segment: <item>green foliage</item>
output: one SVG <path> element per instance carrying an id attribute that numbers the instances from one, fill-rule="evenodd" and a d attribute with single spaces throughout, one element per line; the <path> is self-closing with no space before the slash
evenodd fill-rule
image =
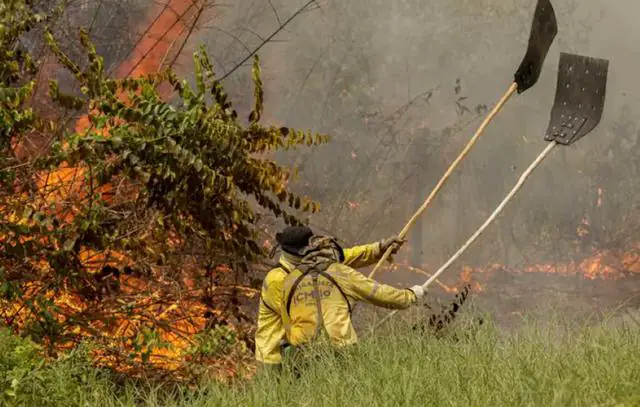
<path id="1" fill-rule="evenodd" d="M 222 405 L 245 406 L 303 405 L 314 406 L 378 406 L 453 405 L 476 406 L 498 405 L 609 406 L 636 406 L 640 400 L 637 383 L 640 372 L 638 348 L 640 344 L 640 326 L 632 323 L 618 323 L 579 326 L 569 321 L 539 322 L 529 320 L 524 326 L 510 333 L 500 332 L 490 322 L 470 330 L 465 324 L 459 325 L 447 336 L 437 339 L 412 330 L 404 323 L 395 324 L 386 335 L 371 338 L 337 355 L 330 352 L 319 352 L 320 357 L 307 364 L 301 376 L 296 378 L 287 366 L 282 372 L 262 371 L 252 379 L 229 386 L 205 379 L 196 387 L 157 386 L 147 382 L 131 383 L 118 387 L 108 381 L 108 376 L 97 374 L 81 362 L 57 361 L 36 369 L 31 361 L 26 363 L 29 380 L 22 380 L 17 393 L 25 405 L 82 405 L 90 400 L 102 406 L 217 406 Z M 0 349 L 11 354 L 22 341 L 14 337 L 0 335 Z M 34 371 L 40 371 L 44 379 L 36 382 Z M 31 394 L 36 384 L 45 387 Z M 6 371 L 6 365 L 1 365 L 0 378 Z"/>
<path id="2" fill-rule="evenodd" d="M 50 350 L 76 343 L 89 336 L 106 344 L 107 353 L 147 363 L 153 350 L 164 347 L 163 334 L 176 329 L 171 321 L 158 321 L 157 313 L 192 323 L 188 332 L 202 328 L 203 307 L 228 311 L 219 298 L 235 298 L 252 291 L 234 291 L 226 297 L 204 298 L 225 286 L 212 272 L 220 263 L 241 272 L 264 254 L 257 240 L 258 211 L 266 210 L 290 224 L 300 223 L 299 213 L 319 211 L 319 204 L 286 190 L 290 172 L 269 158 L 272 152 L 325 143 L 328 137 L 284 127 L 260 125 L 265 101 L 257 56 L 251 73 L 255 86 L 254 108 L 247 123 L 239 119 L 203 48 L 194 54 L 195 87 L 169 70 L 139 78 L 109 78 L 103 63 L 86 31 L 79 32 L 86 62 L 73 59 L 56 37 L 47 17 L 34 12 L 27 0 L 14 0 L 0 4 L 0 119 L 0 316 L 4 322 L 48 345 Z M 43 40 L 60 67 L 71 73 L 76 83 L 59 84 L 54 77 L 49 80 L 49 95 L 61 115 L 81 114 L 74 130 L 41 119 L 30 98 L 36 83 L 37 64 L 25 50 L 19 51 L 19 39 L 35 25 L 45 34 Z M 56 141 L 36 156 L 21 148 L 26 138 L 34 135 Z M 139 321 L 122 334 L 118 327 L 129 320 Z M 231 280 L 234 288 L 245 284 L 241 276 Z M 125 284 L 136 278 L 134 286 Z"/>
<path id="3" fill-rule="evenodd" d="M 231 352 L 238 342 L 236 332 L 225 326 L 217 326 L 211 329 L 208 329 L 195 336 L 196 346 L 189 351 L 190 355 L 198 356 L 219 358 L 220 357 Z"/>
<path id="4" fill-rule="evenodd" d="M 215 81 L 213 69 L 204 51 L 194 54 L 196 89 L 169 72 L 140 79 L 114 80 L 105 77 L 102 58 L 97 55 L 86 34 L 82 32 L 81 40 L 89 59 L 88 68 L 83 71 L 58 48 L 51 34 L 47 34 L 48 42 L 61 63 L 76 75 L 81 89 L 89 101 L 91 127 L 86 132 L 75 133 L 64 139 L 68 147 L 57 146 L 58 155 L 49 159 L 48 164 L 66 162 L 73 166 L 80 164 L 90 166 L 95 179 L 94 190 L 126 179 L 138 188 L 139 194 L 130 204 L 133 212 L 152 208 L 162 213 L 162 228 L 203 237 L 209 251 L 224 243 L 226 251 L 240 258 L 262 254 L 255 242 L 252 226 L 258 218 L 245 197 L 251 197 L 288 223 L 298 223 L 297 219 L 281 207 L 280 202 L 294 209 L 314 212 L 318 210 L 317 204 L 287 192 L 283 186 L 290 174 L 272 160 L 255 158 L 257 154 L 280 148 L 288 149 L 304 143 L 311 145 L 326 141 L 325 137 L 286 128 L 262 127 L 258 123 L 263 107 L 261 84 L 257 58 L 254 64 L 254 79 L 256 86 L 255 109 L 251 114 L 249 127 L 242 127 L 220 83 Z M 107 245 L 118 242 L 125 231 L 98 229 L 103 225 L 116 223 L 107 205 L 99 206 L 99 195 L 92 205 L 84 207 L 86 216 L 78 216 L 75 221 L 78 226 L 90 218 L 100 220 L 77 238 L 104 247 L 86 235 L 112 236 Z M 171 104 L 162 100 L 157 86 L 166 79 L 181 97 L 178 103 Z M 76 107 L 76 102 L 61 94 L 54 82 L 51 86 L 55 100 L 70 107 Z M 122 248 L 126 250 L 140 243 L 131 238 Z M 207 92 L 210 88 L 214 103 L 207 103 Z M 128 101 L 122 101 L 121 92 L 125 92 Z"/>
<path id="5" fill-rule="evenodd" d="M 91 391 L 107 392 L 113 384 L 106 381 L 107 374 L 92 367 L 85 349 L 79 348 L 54 360 L 47 362 L 43 357 L 43 348 L 28 339 L 24 339 L 12 334 L 6 329 L 0 329 L 0 405 L 81 405 L 78 400 L 86 397 L 91 398 Z"/>
<path id="6" fill-rule="evenodd" d="M 8 152 L 12 138 L 34 125 L 35 118 L 33 110 L 24 105 L 34 89 L 35 81 L 31 80 L 23 80 L 24 76 L 35 73 L 36 67 L 34 62 L 28 53 L 24 53 L 18 46 L 19 37 L 30 30 L 32 26 L 42 20 L 42 16 L 34 13 L 24 1 L 12 0 L 0 3 L 0 163 L 0 184 L 11 187 L 15 176 L 15 172 L 5 169 L 12 164 L 12 155 Z"/>
<path id="7" fill-rule="evenodd" d="M 41 348 L 30 340 L 20 338 L 11 334 L 7 329 L 0 329 L 0 369 L 3 373 L 0 385 L 0 390 L 4 399 L 16 396 L 19 390 L 21 382 L 31 371 L 42 367 L 44 361 Z"/>
<path id="8" fill-rule="evenodd" d="M 228 326 L 218 325 L 206 329 L 194 336 L 194 345 L 185 352 L 187 369 L 190 373 L 190 377 L 200 380 L 211 375 L 218 378 L 235 377 L 250 369 L 254 362 L 253 354 L 248 349 L 247 345 L 241 339 L 237 331 Z"/>

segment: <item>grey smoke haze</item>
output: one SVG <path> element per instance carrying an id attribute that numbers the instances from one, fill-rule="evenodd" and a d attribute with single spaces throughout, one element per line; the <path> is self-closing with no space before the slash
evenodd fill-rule
<path id="1" fill-rule="evenodd" d="M 414 164 L 431 168 L 418 174 L 427 190 L 443 172 L 446 160 L 434 164 L 422 162 L 420 155 L 404 156 L 419 140 L 429 144 L 429 135 L 407 134 L 411 124 L 427 119 L 432 133 L 458 121 L 453 105 L 453 90 L 457 77 L 462 79 L 462 95 L 467 96 L 470 107 L 479 104 L 492 105 L 507 87 L 526 47 L 534 1 L 522 0 L 507 2 L 486 0 L 482 1 L 390 2 L 321 2 L 322 8 L 306 14 L 293 23 L 289 31 L 277 37 L 284 41 L 266 46 L 261 53 L 265 82 L 267 86 L 268 118 L 295 126 L 334 134 L 337 129 L 346 133 L 336 136 L 332 144 L 316 150 L 305 161 L 303 179 L 319 179 L 321 170 L 339 170 L 327 189 L 349 184 L 358 160 L 377 160 L 380 156 L 366 156 L 367 151 L 374 151 L 378 141 L 362 123 L 362 114 L 380 112 L 388 114 L 422 92 L 438 86 L 430 102 L 412 108 L 405 117 L 405 129 L 396 125 L 400 147 L 395 156 L 385 158 L 403 164 L 393 173 L 367 174 L 367 184 L 383 177 L 378 186 L 357 184 L 348 197 L 358 196 L 358 190 L 374 188 L 374 195 L 385 197 L 386 178 L 399 179 L 410 173 Z M 586 207 L 577 200 L 594 201 L 596 196 L 588 176 L 580 174 L 586 160 L 608 153 L 607 147 L 621 137 L 637 138 L 636 134 L 613 134 L 622 115 L 632 119 L 638 108 L 638 95 L 633 86 L 640 56 L 634 45 L 640 36 L 632 15 L 640 6 L 632 1 L 609 2 L 601 1 L 555 1 L 560 33 L 549 54 L 539 84 L 510 101 L 447 187 L 442 199 L 424 218 L 426 239 L 460 241 L 460 236 L 451 236 L 450 223 L 461 214 L 478 209 L 487 212 L 515 181 L 520 172 L 543 148 L 542 136 L 546 128 L 554 94 L 559 51 L 572 52 L 611 59 L 605 118 L 597 132 L 575 146 L 556 153 L 535 176 L 511 209 L 525 205 L 536 211 L 532 201 L 539 201 L 547 212 L 569 216 Z M 394 207 L 407 207 L 393 216 L 394 231 L 405 221 L 407 211 L 416 209 L 410 191 L 416 184 L 408 185 L 393 203 Z M 446 147 L 451 159 L 477 127 L 477 120 Z M 265 34 L 277 24 L 270 8 L 266 7 L 263 26 L 254 29 Z M 275 5 L 282 19 L 294 11 L 302 2 L 290 1 Z M 366 238 L 386 234 L 388 227 L 369 230 Z M 465 202 L 464 207 L 455 209 L 446 195 Z M 481 219 L 476 216 L 467 229 L 467 235 Z M 349 225 L 349 228 L 365 228 L 365 225 Z M 359 155 L 355 161 L 351 157 L 352 150 Z M 637 155 L 623 157 L 632 161 Z M 236 76 L 247 76 L 246 70 Z M 359 86 L 368 90 L 358 92 Z"/>
<path id="2" fill-rule="evenodd" d="M 323 212 L 311 220 L 314 227 L 332 232 L 350 243 L 371 241 L 399 231 L 473 133 L 482 116 L 473 111 L 478 104 L 491 107 L 506 90 L 525 51 L 535 0 L 416 0 L 394 1 L 368 0 L 318 0 L 320 7 L 304 13 L 260 51 L 266 94 L 265 121 L 332 134 L 334 139 L 329 145 L 277 157 L 283 164 L 299 164 L 303 172 L 292 187 L 322 202 Z M 516 268 L 533 262 L 564 261 L 589 253 L 592 248 L 619 248 L 638 235 L 639 153 L 640 134 L 636 123 L 640 107 L 640 91 L 636 80 L 640 65 L 640 28 L 637 23 L 640 5 L 636 0 L 554 0 L 559 29 L 537 85 L 508 103 L 410 235 L 411 243 L 420 247 L 419 257 L 413 247 L 411 261 L 437 268 L 475 231 L 545 145 L 543 138 L 553 100 L 560 51 L 611 59 L 604 119 L 596 130 L 574 146 L 560 148 L 544 162 L 498 220 L 446 275 L 454 281 L 462 264 L 482 265 L 493 262 Z M 222 75 L 304 3 L 300 0 L 252 0 L 212 7 L 192 44 L 204 43 Z M 247 65 L 224 81 L 241 112 L 250 110 L 250 73 Z M 585 242 L 575 244 L 576 230 L 586 216 L 592 232 Z M 413 274 L 398 274 L 382 278 L 411 283 L 423 280 Z M 418 98 L 397 118 L 390 120 L 394 112 L 416 97 L 431 90 L 431 96 Z M 470 111 L 459 115 L 454 101 L 461 95 Z M 599 187 L 604 191 L 602 205 L 597 205 Z M 453 92 L 459 77 L 460 95 Z M 349 202 L 361 205 L 351 209 Z M 190 66 L 185 58 L 183 70 Z"/>
<path id="3" fill-rule="evenodd" d="M 286 155 L 283 162 L 301 164 L 303 170 L 297 187 L 321 201 L 325 211 L 312 222 L 352 243 L 368 241 L 399 231 L 480 123 L 477 119 L 458 133 L 447 135 L 445 128 L 471 121 L 473 114 L 458 116 L 454 107 L 456 78 L 461 78 L 461 92 L 471 110 L 478 104 L 493 105 L 507 88 L 524 53 L 535 0 L 498 1 L 361 1 L 323 1 L 320 9 L 301 16 L 278 38 L 284 41 L 268 45 L 261 51 L 269 119 L 334 135 L 334 142 L 311 152 Z M 568 261 L 590 253 L 592 247 L 605 248 L 623 244 L 615 231 L 620 230 L 626 241 L 637 236 L 638 183 L 638 134 L 636 119 L 640 106 L 636 75 L 640 64 L 640 29 L 635 22 L 640 4 L 634 1 L 554 1 L 560 31 L 548 56 L 538 85 L 510 100 L 410 236 L 412 244 L 420 246 L 420 256 L 412 255 L 410 261 L 436 268 L 450 256 L 484 220 L 544 146 L 543 140 L 555 91 L 557 67 L 560 51 L 611 59 L 605 115 L 598 129 L 574 146 L 562 148 L 546 160 L 498 220 L 448 273 L 444 280 L 455 281 L 463 264 L 481 265 L 494 262 L 515 268 L 543 261 Z M 388 130 L 372 113 L 388 116 L 418 94 L 435 88 L 429 103 L 418 101 Z M 252 28 L 261 33 L 270 32 L 278 24 L 270 7 L 265 7 L 261 26 Z M 575 247 L 576 230 L 586 216 L 592 229 L 588 242 Z M 283 1 L 273 4 L 283 20 L 303 2 Z M 389 281 L 412 283 L 424 280 L 412 273 L 381 277 Z M 233 85 L 246 86 L 247 69 L 237 75 L 246 77 Z M 598 187 L 603 189 L 602 206 L 597 207 Z M 348 201 L 362 204 L 359 209 L 350 209 Z M 411 132 L 422 123 L 429 128 Z M 363 124 L 363 115 L 370 118 L 369 124 Z"/>

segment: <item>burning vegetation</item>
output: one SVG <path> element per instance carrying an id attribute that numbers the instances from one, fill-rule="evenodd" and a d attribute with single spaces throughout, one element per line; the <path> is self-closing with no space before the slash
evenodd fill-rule
<path id="1" fill-rule="evenodd" d="M 631 277 L 640 277 L 640 241 L 629 245 L 625 248 L 614 250 L 610 249 L 598 250 L 593 249 L 591 255 L 580 255 L 578 260 L 573 260 L 566 262 L 529 264 L 519 268 L 515 268 L 499 263 L 494 263 L 481 267 L 464 265 L 456 281 L 448 284 L 436 279 L 436 284 L 447 293 L 459 293 L 459 287 L 468 285 L 473 292 L 479 293 L 483 291 L 487 282 L 498 273 L 522 274 L 527 273 L 550 274 L 561 276 L 572 276 L 587 280 L 619 280 Z M 411 266 L 408 261 L 393 264 L 390 271 L 397 271 L 404 270 L 424 276 L 431 277 L 428 266 L 416 267 Z"/>
<path id="2" fill-rule="evenodd" d="M 323 143 L 327 137 L 280 127 L 259 125 L 263 107 L 263 93 L 257 56 L 252 68 L 256 99 L 247 125 L 241 124 L 204 51 L 195 53 L 195 88 L 161 65 L 169 50 L 169 44 L 185 31 L 180 19 L 193 2 L 173 1 L 160 12 L 131 57 L 120 65 L 120 79 L 110 78 L 86 31 L 79 34 L 86 61 L 76 60 L 66 53 L 51 28 L 55 15 L 38 15 L 26 2 L 15 0 L 4 10 L 2 38 L 2 155 L 0 211 L 0 318 L 15 332 L 35 338 L 52 354 L 89 340 L 97 364 L 130 374 L 169 372 L 178 376 L 188 373 L 192 361 L 206 359 L 214 366 L 230 368 L 229 357 L 239 342 L 251 346 L 249 319 L 240 305 L 257 294 L 249 279 L 248 268 L 265 253 L 258 244 L 257 215 L 248 199 L 291 224 L 299 221 L 282 206 L 301 211 L 317 212 L 317 204 L 285 190 L 289 172 L 270 160 L 259 158 L 270 151 Z M 59 109 L 55 121 L 39 117 L 31 96 L 38 79 L 36 66 L 28 53 L 12 51 L 24 32 L 39 27 L 59 68 L 71 73 L 76 81 L 67 93 L 56 80 L 49 81 L 49 96 Z M 15 154 L 27 142 L 38 137 L 54 140 L 37 154 Z M 214 335 L 221 349 L 202 348 L 202 338 Z M 65 118 L 81 113 L 75 124 Z"/>
<path id="3" fill-rule="evenodd" d="M 252 319 L 244 306 L 260 294 L 250 272 L 271 246 L 258 232 L 260 217 L 253 203 L 266 213 L 297 224 L 294 211 L 317 212 L 318 204 L 289 191 L 290 172 L 265 157 L 271 152 L 327 142 L 327 137 L 278 126 L 262 126 L 263 94 L 258 58 L 254 60 L 252 74 L 255 88 L 252 113 L 243 125 L 203 49 L 194 55 L 195 87 L 180 79 L 170 68 L 180 55 L 192 26 L 185 21 L 199 18 L 204 8 L 195 0 L 171 0 L 152 9 L 141 27 L 143 34 L 128 57 L 117 66 L 115 77 L 109 76 L 87 33 L 80 34 L 84 58 L 71 57 L 54 29 L 57 13 L 39 13 L 24 0 L 9 0 L 0 15 L 4 30 L 0 32 L 1 119 L 0 124 L 0 317 L 3 324 L 42 343 L 51 355 L 90 340 L 96 364 L 134 375 L 156 372 L 185 376 L 197 365 L 211 366 L 232 375 L 237 373 L 232 359 L 246 357 L 245 347 L 252 347 Z M 455 318 L 470 292 L 482 293 L 496 274 L 544 273 L 573 276 L 590 280 L 616 280 L 640 274 L 640 241 L 611 248 L 592 247 L 569 261 L 529 264 L 515 270 L 505 265 L 465 266 L 459 276 L 435 282 L 448 294 L 457 294 L 453 304 L 427 322 L 437 333 Z M 338 199 L 332 231 L 345 219 L 360 215 L 383 219 L 370 200 Z M 48 54 L 35 58 L 16 45 L 28 30 L 47 39 Z M 357 149 L 345 149 L 362 174 L 379 177 L 371 167 L 377 160 L 364 161 L 368 154 Z M 397 135 L 406 123 L 400 120 L 405 108 L 385 122 L 382 133 Z M 53 119 L 37 109 L 46 103 L 37 99 L 35 90 L 49 86 L 48 104 L 55 106 Z M 430 276 L 428 265 L 411 266 L 407 260 L 391 267 Z M 443 149 L 453 148 L 448 138 L 467 128 L 459 123 L 438 139 Z M 73 84 L 55 82 L 51 71 L 63 70 L 76 80 Z M 586 216 L 576 232 L 583 241 L 591 236 L 590 224 Z M 420 138 L 429 128 L 426 118 L 408 131 Z M 604 196 L 603 188 L 598 188 L 596 207 L 601 208 Z M 477 105 L 475 111 L 485 113 L 486 107 Z M 427 104 L 432 92 L 421 96 Z M 383 143 L 368 143 L 382 150 Z M 376 120 L 363 118 L 367 126 Z"/>

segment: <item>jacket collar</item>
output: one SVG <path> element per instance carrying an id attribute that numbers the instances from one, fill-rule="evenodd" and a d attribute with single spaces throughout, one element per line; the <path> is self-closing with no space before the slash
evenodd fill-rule
<path id="1" fill-rule="evenodd" d="M 301 259 L 300 257 L 291 254 L 284 252 L 286 253 L 282 253 L 279 259 L 279 264 L 285 271 L 289 273 L 294 271 L 298 264 L 300 263 Z"/>

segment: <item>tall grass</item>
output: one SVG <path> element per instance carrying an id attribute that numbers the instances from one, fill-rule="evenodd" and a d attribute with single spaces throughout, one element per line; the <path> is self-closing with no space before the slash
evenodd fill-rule
<path id="1" fill-rule="evenodd" d="M 368 339 L 338 355 L 320 351 L 320 358 L 306 365 L 299 378 L 288 368 L 277 374 L 262 372 L 249 381 L 227 385 L 205 382 L 193 389 L 166 386 L 114 385 L 108 377 L 85 368 L 84 382 L 69 372 L 68 360 L 52 364 L 43 370 L 45 379 L 38 388 L 49 386 L 49 392 L 33 391 L 31 384 L 12 398 L 5 397 L 5 402 L 24 405 L 171 406 L 501 406 L 640 406 L 640 327 L 636 322 L 577 326 L 569 322 L 531 322 L 518 331 L 504 335 L 489 322 L 476 329 L 464 324 L 442 338 L 431 337 L 400 323 L 380 335 Z"/>

